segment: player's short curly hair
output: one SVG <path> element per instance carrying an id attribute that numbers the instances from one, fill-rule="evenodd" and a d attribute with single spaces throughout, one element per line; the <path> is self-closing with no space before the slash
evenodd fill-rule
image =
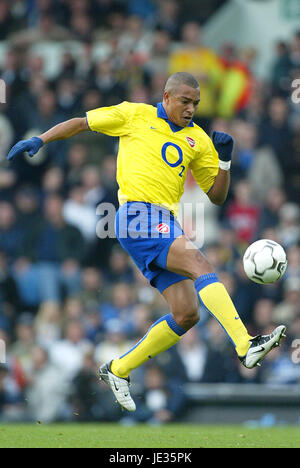
<path id="1" fill-rule="evenodd" d="M 195 77 L 191 74 L 186 72 L 178 72 L 171 75 L 170 76 L 167 81 L 165 86 L 165 90 L 164 91 L 171 93 L 175 91 L 175 90 L 179 85 L 184 84 L 191 87 L 195 89 L 199 88 L 199 84 Z"/>

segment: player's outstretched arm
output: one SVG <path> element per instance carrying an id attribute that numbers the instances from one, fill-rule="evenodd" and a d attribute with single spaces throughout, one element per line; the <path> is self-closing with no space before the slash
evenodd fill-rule
<path id="1" fill-rule="evenodd" d="M 212 135 L 212 141 L 219 155 L 219 164 L 220 168 L 215 180 L 214 184 L 208 194 L 209 199 L 216 205 L 222 205 L 226 200 L 228 194 L 230 182 L 230 169 L 233 147 L 234 142 L 232 137 L 226 133 L 214 131 Z"/>
<path id="2" fill-rule="evenodd" d="M 74 118 L 67 121 L 61 123 L 53 127 L 44 133 L 38 136 L 25 140 L 20 141 L 12 147 L 8 154 L 7 159 L 11 160 L 15 157 L 27 151 L 30 157 L 34 156 L 44 144 L 54 141 L 67 139 L 89 129 L 85 118 Z"/>
<path id="3" fill-rule="evenodd" d="M 216 205 L 221 205 L 226 201 L 229 189 L 230 181 L 230 174 L 229 170 L 227 171 L 220 168 L 218 174 L 215 179 L 214 185 L 213 186 L 207 195 L 212 203 Z"/>

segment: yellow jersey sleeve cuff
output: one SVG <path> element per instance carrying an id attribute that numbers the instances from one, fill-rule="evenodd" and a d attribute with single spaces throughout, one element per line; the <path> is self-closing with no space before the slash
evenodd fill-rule
<path id="1" fill-rule="evenodd" d="M 88 116 L 88 112 L 86 112 L 85 116 L 88 128 L 90 131 L 93 131 L 89 123 Z"/>

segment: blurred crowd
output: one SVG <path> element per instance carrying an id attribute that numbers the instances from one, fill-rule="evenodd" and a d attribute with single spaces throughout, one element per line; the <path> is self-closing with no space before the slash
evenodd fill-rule
<path id="1" fill-rule="evenodd" d="M 245 324 L 253 335 L 269 333 L 276 324 L 285 323 L 288 328 L 288 337 L 283 345 L 268 355 L 261 368 L 246 370 L 240 364 L 230 343 L 217 321 L 202 311 L 200 323 L 183 336 L 179 344 L 133 373 L 133 392 L 139 408 L 130 421 L 147 421 L 157 424 L 181 418 L 189 402 L 185 390 L 185 383 L 300 383 L 300 367 L 291 357 L 293 340 L 300 337 L 300 106 L 291 99 L 293 79 L 300 76 L 300 31 L 285 42 L 279 38 L 272 51 L 273 65 L 264 81 L 256 77 L 253 68 L 259 50 L 252 48 L 240 50 L 237 44 L 224 44 L 221 50 L 213 50 L 202 42 L 202 24 L 224 1 L 201 2 L 200 12 L 190 0 L 127 0 L 0 0 L 0 77 L 6 84 L 6 103 L 0 104 L 0 339 L 6 349 L 6 362 L 0 365 L 0 420 L 21 421 L 126 421 L 107 387 L 97 381 L 97 366 L 122 354 L 141 338 L 155 320 L 168 312 L 164 299 L 148 284 L 115 239 L 99 235 L 101 214 L 96 210 L 100 203 L 109 203 L 117 209 L 116 159 L 118 140 L 88 131 L 69 140 L 49 143 L 33 160 L 25 156 L 8 165 L 5 159 L 10 147 L 19 140 L 39 134 L 62 121 L 85 115 L 86 110 L 117 104 L 124 100 L 154 104 L 161 101 L 164 84 L 170 73 L 184 70 L 195 74 L 201 86 L 201 102 L 194 120 L 210 134 L 212 129 L 231 133 L 235 140 L 231 190 L 227 201 L 221 208 L 210 204 L 189 175 L 182 203 L 203 202 L 206 224 L 198 226 L 193 214 L 184 219 L 184 230 L 192 236 L 193 227 L 203 231 L 204 245 L 198 245 L 213 264 L 220 279 L 226 286 Z M 288 269 L 283 279 L 274 285 L 263 286 L 250 282 L 244 273 L 241 259 L 247 246 L 259 238 L 273 239 L 283 245 L 288 255 Z"/>

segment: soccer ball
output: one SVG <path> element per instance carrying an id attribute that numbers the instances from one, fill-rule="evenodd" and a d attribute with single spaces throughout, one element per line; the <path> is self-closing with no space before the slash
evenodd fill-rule
<path id="1" fill-rule="evenodd" d="M 246 251 L 243 258 L 243 263 L 245 272 L 249 279 L 257 283 L 264 284 L 268 284 L 273 283 L 281 278 L 285 272 L 287 267 L 287 259 L 285 251 L 281 245 L 272 240 L 262 239 L 251 244 Z"/>

